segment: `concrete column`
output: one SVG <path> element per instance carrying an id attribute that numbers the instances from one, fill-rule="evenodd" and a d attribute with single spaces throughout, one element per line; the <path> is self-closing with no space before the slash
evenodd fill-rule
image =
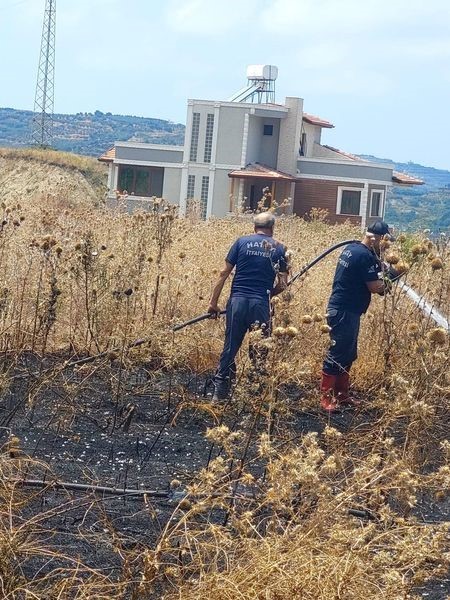
<path id="1" fill-rule="evenodd" d="M 236 199 L 234 195 L 235 185 L 235 180 L 234 178 L 230 178 L 230 184 L 229 205 L 229 212 L 231 213 L 235 211 L 235 209 Z"/>
<path id="2" fill-rule="evenodd" d="M 290 184 L 288 184 L 289 188 L 289 194 L 290 204 L 287 208 L 286 210 L 286 214 L 292 215 L 293 213 L 295 194 L 295 182 L 290 182 Z"/>
<path id="3" fill-rule="evenodd" d="M 361 217 L 361 228 L 364 232 L 367 226 L 368 203 L 368 192 L 369 188 L 368 183 L 365 183 L 361 193 L 360 215 Z"/>
<path id="4" fill-rule="evenodd" d="M 383 205 L 381 213 L 382 215 L 381 217 L 384 221 L 386 208 L 387 200 L 387 196 L 389 191 L 392 186 L 388 184 L 384 186 L 384 192 Z"/>
<path id="5" fill-rule="evenodd" d="M 291 97 L 287 97 L 285 101 L 285 105 L 289 110 L 288 114 L 285 118 L 280 120 L 279 146 L 277 160 L 277 169 L 293 175 L 297 175 L 297 162 L 299 155 L 300 140 L 302 128 L 303 108 L 303 99 Z"/>
<path id="6" fill-rule="evenodd" d="M 187 208 L 187 197 L 188 175 L 188 164 L 183 163 L 180 186 L 179 208 L 179 212 L 180 216 L 185 216 Z"/>
<path id="7" fill-rule="evenodd" d="M 209 172 L 209 181 L 208 194 L 206 214 L 206 219 L 210 218 L 212 214 L 213 195 L 214 187 L 215 173 L 215 169 L 211 168 Z"/>
<path id="8" fill-rule="evenodd" d="M 214 125 L 212 143 L 211 162 L 215 167 L 216 161 L 217 144 L 218 138 L 219 121 L 220 113 L 220 105 L 216 104 L 214 108 Z"/>
<path id="9" fill-rule="evenodd" d="M 241 168 L 245 167 L 247 163 L 247 148 L 248 144 L 249 122 L 250 117 L 248 112 L 246 113 L 244 119 L 244 124 L 242 141 L 241 164 Z"/>
<path id="10" fill-rule="evenodd" d="M 239 181 L 238 193 L 237 202 L 237 208 L 240 210 L 242 206 L 243 202 L 244 194 L 244 179 L 240 178 Z"/>
<path id="11" fill-rule="evenodd" d="M 110 162 L 108 168 L 108 179 L 107 181 L 108 193 L 111 193 L 113 189 L 114 173 L 114 166 L 113 162 Z"/>
<path id="12" fill-rule="evenodd" d="M 189 161 L 190 150 L 190 146 L 192 130 L 193 106 L 192 100 L 188 100 L 186 122 L 185 135 L 184 146 L 183 163 L 188 163 Z"/>
<path id="13" fill-rule="evenodd" d="M 112 189 L 115 193 L 115 189 L 116 191 L 118 187 L 118 180 L 119 170 L 119 166 L 116 164 L 114 164 L 112 168 L 113 168 L 113 184 Z"/>

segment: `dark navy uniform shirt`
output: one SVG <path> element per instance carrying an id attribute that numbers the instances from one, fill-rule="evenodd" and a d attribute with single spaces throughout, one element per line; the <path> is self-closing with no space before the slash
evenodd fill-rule
<path id="1" fill-rule="evenodd" d="M 329 307 L 358 314 L 362 314 L 366 312 L 371 300 L 371 293 L 366 284 L 368 282 L 379 280 L 378 274 L 381 269 L 379 261 L 374 252 L 362 243 L 356 242 L 347 245 L 338 260 L 333 283 L 332 292 L 328 305 Z"/>
<path id="2" fill-rule="evenodd" d="M 252 298 L 269 298 L 277 272 L 287 272 L 286 248 L 270 236 L 263 234 L 253 234 L 238 238 L 230 249 L 226 258 L 227 262 L 236 267 L 231 290 L 231 295 Z"/>

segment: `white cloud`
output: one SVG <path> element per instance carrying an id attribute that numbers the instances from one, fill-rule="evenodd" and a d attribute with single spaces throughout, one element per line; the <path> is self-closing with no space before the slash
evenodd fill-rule
<path id="1" fill-rule="evenodd" d="M 323 42 L 302 47 L 297 53 L 297 63 L 304 69 L 326 69 L 335 67 L 343 64 L 351 55 L 350 49 L 347 44 L 340 42 L 334 42 Z"/>
<path id="2" fill-rule="evenodd" d="M 221 34 L 237 29 L 241 29 L 242 26 L 249 27 L 254 16 L 256 25 L 258 10 L 261 0 L 187 0 L 183 1 L 177 0 L 170 0 L 166 7 L 166 21 L 168 26 L 177 32 L 205 36 Z"/>
<path id="3" fill-rule="evenodd" d="M 309 37 L 319 34 L 326 35 L 331 33 L 337 36 L 349 33 L 357 33 L 363 31 L 370 31 L 395 26 L 399 27 L 398 34 L 402 36 L 402 28 L 416 24 L 421 27 L 433 23 L 441 27 L 443 23 L 450 24 L 450 15 L 447 0 L 431 0 L 427 2 L 419 0 L 273 0 L 262 12 L 261 19 L 265 28 L 269 31 L 287 35 L 292 34 Z"/>
<path id="4" fill-rule="evenodd" d="M 398 54 L 407 58 L 412 58 L 419 61 L 427 61 L 430 59 L 437 61 L 443 60 L 447 61 L 450 57 L 450 39 L 439 39 L 435 40 L 429 39 L 413 39 L 399 45 Z"/>
<path id="5" fill-rule="evenodd" d="M 336 70 L 319 71 L 306 73 L 302 77 L 302 85 L 310 94 L 321 94 L 357 97 L 380 97 L 385 96 L 392 87 L 392 83 L 389 74 L 366 69 L 362 70 L 356 69 L 350 66 L 345 66 L 338 71 Z"/>
<path id="6" fill-rule="evenodd" d="M 300 38 L 304 36 L 311 37 L 316 34 L 332 31 L 338 34 L 354 30 L 362 27 L 373 26 L 383 21 L 384 16 L 381 10 L 377 9 L 379 3 L 373 0 L 366 0 L 362 2 L 358 0 L 274 0 L 263 12 L 261 18 L 263 24 L 266 29 L 280 34 L 297 34 Z"/>
<path id="7" fill-rule="evenodd" d="M 78 0 L 66 3 L 62 6 L 57 8 L 57 24 L 64 28 L 80 27 L 84 29 L 89 29 L 93 26 L 99 30 L 99 22 L 103 24 L 103 28 L 107 27 L 108 21 L 114 20 L 120 22 L 120 17 L 123 13 L 120 5 L 119 0 L 95 0 L 95 3 L 90 0 Z"/>
<path id="8" fill-rule="evenodd" d="M 262 12 L 261 22 L 266 31 L 284 47 L 285 62 L 291 63 L 290 70 L 296 73 L 302 85 L 302 94 L 336 94 L 344 96 L 366 97 L 388 95 L 401 86 L 408 86 L 406 79 L 414 72 L 423 79 L 430 73 L 445 69 L 450 55 L 450 12 L 443 0 L 429 0 L 428 4 L 415 0 L 365 0 L 272 0 Z M 290 58 L 287 51 L 289 47 L 295 49 Z"/>
<path id="9" fill-rule="evenodd" d="M 16 22 L 21 27 L 27 26 L 36 27 L 36 22 L 41 23 L 44 15 L 44 4 L 39 0 L 18 0 L 16 2 L 12 1 L 8 2 L 3 5 L 0 4 L 0 24 L 4 23 L 4 24 L 8 23 L 10 27 L 14 27 Z"/>

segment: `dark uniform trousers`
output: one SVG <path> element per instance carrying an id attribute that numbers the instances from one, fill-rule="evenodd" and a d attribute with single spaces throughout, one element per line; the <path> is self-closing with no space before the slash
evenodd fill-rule
<path id="1" fill-rule="evenodd" d="M 215 381 L 219 383 L 226 381 L 235 374 L 235 358 L 241 346 L 246 333 L 256 326 L 262 327 L 267 336 L 270 332 L 270 309 L 269 298 L 263 299 L 231 296 L 228 301 L 226 308 L 226 326 L 224 347 L 220 359 L 218 368 L 215 377 Z"/>
<path id="2" fill-rule="evenodd" d="M 349 370 L 352 364 L 357 359 L 357 345 L 361 315 L 331 307 L 328 307 L 327 312 L 328 315 L 327 320 L 328 324 L 331 328 L 331 345 L 327 352 L 323 365 L 323 371 L 330 375 L 339 375 Z"/>

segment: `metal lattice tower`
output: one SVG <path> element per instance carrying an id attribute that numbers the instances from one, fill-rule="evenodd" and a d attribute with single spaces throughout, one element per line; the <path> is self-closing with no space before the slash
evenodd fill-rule
<path id="1" fill-rule="evenodd" d="M 46 0 L 43 25 L 39 63 L 32 126 L 32 143 L 41 147 L 48 147 L 52 145 L 53 133 L 54 90 L 55 50 L 56 8 L 56 0 Z"/>

